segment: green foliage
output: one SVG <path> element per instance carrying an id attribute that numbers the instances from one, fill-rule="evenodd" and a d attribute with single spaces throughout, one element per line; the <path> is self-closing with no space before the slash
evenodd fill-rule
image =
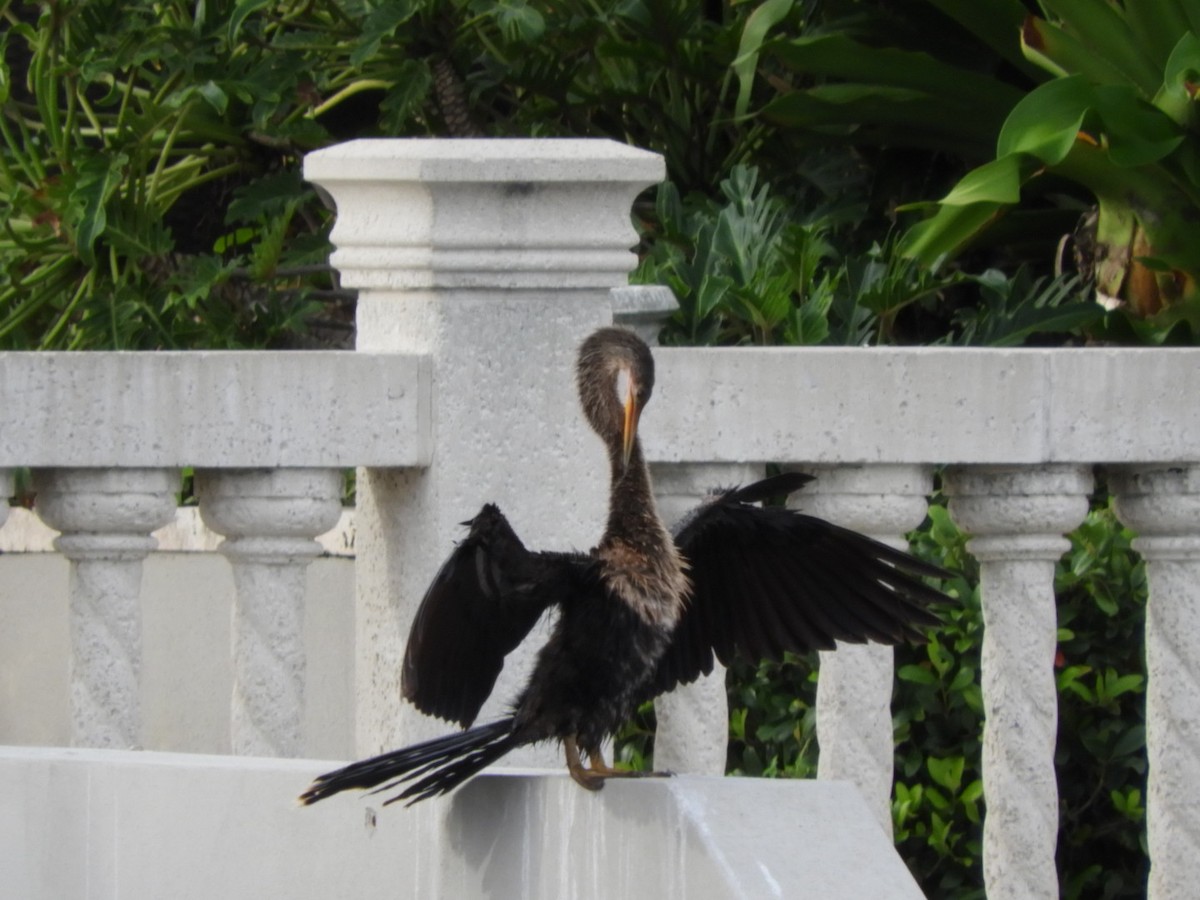
<path id="1" fill-rule="evenodd" d="M 906 237 L 905 251 L 931 265 L 958 254 L 1010 207 L 1023 202 L 1044 180 L 1065 179 L 1083 187 L 1097 203 L 1092 271 L 1099 297 L 1127 303 L 1136 315 L 1146 317 L 1167 308 L 1171 324 L 1185 318 L 1194 331 L 1200 319 L 1196 281 L 1200 274 L 1200 246 L 1192 233 L 1200 202 L 1200 139 L 1195 112 L 1195 80 L 1200 68 L 1200 42 L 1188 6 L 1165 0 L 1118 5 L 1098 1 L 1081 3 L 1042 2 L 1043 16 L 1027 16 L 1020 34 L 1025 57 L 1056 77 L 1033 90 L 1011 109 L 998 133 L 994 159 L 968 173 Z"/>
<path id="2" fill-rule="evenodd" d="M 1144 897 L 1147 866 L 1143 799 L 1146 773 L 1144 707 L 1145 673 L 1143 639 L 1146 593 L 1145 566 L 1130 548 L 1131 534 L 1116 521 L 1110 505 L 1102 500 L 1071 538 L 1072 548 L 1057 571 L 1056 590 L 1059 600 L 1059 657 L 1057 661 L 1060 705 L 1057 756 L 1061 815 L 1058 860 L 1065 897 Z"/>
<path id="3" fill-rule="evenodd" d="M 815 777 L 817 769 L 817 746 L 815 730 L 816 652 L 799 657 L 787 653 L 781 662 L 763 661 L 755 664 L 739 661 L 729 670 L 730 736 L 727 763 L 728 774 L 756 777 Z"/>
<path id="4" fill-rule="evenodd" d="M 972 279 L 979 287 L 977 303 L 957 310 L 953 320 L 954 330 L 946 339 L 947 343 L 984 346 L 1020 346 L 1047 339 L 1061 344 L 1067 336 L 1091 330 L 1104 318 L 1104 310 L 1090 299 L 1077 276 L 1068 276 L 1033 278 L 1028 267 L 1022 266 L 1010 277 L 993 268 Z"/>
<path id="5" fill-rule="evenodd" d="M 655 224 L 644 232 L 647 249 L 633 280 L 670 285 L 681 305 L 661 339 L 667 344 L 785 344 L 790 345 L 904 343 L 924 337 L 927 342 L 985 346 L 1016 346 L 1033 342 L 1064 343 L 1101 328 L 1106 312 L 1088 298 L 1077 276 L 1034 277 L 1029 267 L 1021 267 L 1010 277 L 995 268 L 976 276 L 953 270 L 938 273 L 899 253 L 894 241 L 875 242 L 861 252 L 839 252 L 838 211 L 826 209 L 805 217 L 759 178 L 758 170 L 737 165 L 721 184 L 718 200 L 695 194 L 682 201 L 675 185 L 667 181 L 656 191 Z"/>
<path id="6" fill-rule="evenodd" d="M 299 152 L 328 139 L 304 101 L 306 80 L 322 69 L 309 49 L 265 54 L 261 48 L 295 37 L 287 12 L 257 4 L 233 5 L 174 3 L 141 6 L 92 2 L 45 4 L 38 14 L 10 3 L 0 5 L 5 24 L 0 100 L 0 209 L 7 223 L 0 237 L 0 346 L 68 349 L 276 345 L 315 311 L 313 297 L 336 298 L 327 268 L 326 213 L 298 176 Z"/>

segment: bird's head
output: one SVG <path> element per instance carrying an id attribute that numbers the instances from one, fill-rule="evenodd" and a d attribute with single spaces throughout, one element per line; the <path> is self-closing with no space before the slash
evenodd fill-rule
<path id="1" fill-rule="evenodd" d="M 628 466 L 635 444 L 640 415 L 651 395 L 654 384 L 654 361 L 648 346 L 633 332 L 618 328 L 602 328 L 587 338 L 580 347 L 577 371 L 577 384 L 586 419 L 614 453 L 618 453 L 623 468 Z"/>

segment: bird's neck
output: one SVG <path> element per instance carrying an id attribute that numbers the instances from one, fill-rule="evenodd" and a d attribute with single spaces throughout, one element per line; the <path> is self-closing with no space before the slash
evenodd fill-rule
<path id="1" fill-rule="evenodd" d="M 636 441 L 628 465 L 622 467 L 620 451 L 612 453 L 612 484 L 608 525 L 597 552 L 605 567 L 606 578 L 612 591 L 649 625 L 668 631 L 676 627 L 690 589 L 685 567 L 672 538 L 659 517 L 655 506 L 649 475 L 639 446 Z"/>
<path id="2" fill-rule="evenodd" d="M 606 538 L 615 538 L 650 551 L 665 550 L 670 538 L 657 513 L 648 468 L 643 458 L 639 442 L 635 440 L 628 465 L 622 464 L 620 447 L 610 452 L 611 470 L 610 502 Z"/>

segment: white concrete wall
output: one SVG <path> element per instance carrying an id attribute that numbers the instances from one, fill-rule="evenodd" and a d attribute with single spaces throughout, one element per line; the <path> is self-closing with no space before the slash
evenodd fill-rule
<path id="1" fill-rule="evenodd" d="M 380 798 L 338 797 L 313 807 L 300 808 L 293 799 L 328 762 L 105 751 L 0 748 L 0 896 L 7 900 L 203 900 L 431 898 L 450 900 L 620 900 L 625 897 L 694 900 L 796 900 L 919 900 L 923 895 L 852 787 L 843 783 L 685 777 L 609 783 L 599 794 L 582 791 L 566 776 L 485 773 L 451 796 L 406 807 L 380 807 Z"/>

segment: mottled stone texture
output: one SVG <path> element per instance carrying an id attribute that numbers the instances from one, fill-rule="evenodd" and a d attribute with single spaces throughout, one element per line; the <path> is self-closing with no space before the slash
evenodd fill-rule
<path id="1" fill-rule="evenodd" d="M 1145 628 L 1147 680 L 1146 708 L 1148 771 L 1147 796 L 1147 837 L 1152 862 L 1147 895 L 1150 900 L 1181 900 L 1195 896 L 1200 879 L 1200 466 L 1177 466 L 1118 471 L 1113 479 L 1119 517 L 1140 535 L 1132 545 L 1145 557 L 1149 591 Z"/>
<path id="2" fill-rule="evenodd" d="M 617 898 L 686 898 L 690 900 L 921 900 L 921 892 L 851 786 L 843 783 L 682 777 L 609 783 L 599 794 L 583 791 L 565 775 L 487 772 L 449 797 L 404 808 L 380 808 L 379 798 L 339 797 L 309 809 L 297 809 L 289 798 L 328 762 L 312 761 L 0 747 L 0 866 L 3 896 L 28 900 L 99 897 L 205 900 L 212 898 L 452 898 L 458 900 L 610 900 Z"/>
<path id="3" fill-rule="evenodd" d="M 55 541 L 56 548 L 71 561 L 69 622 L 71 638 L 70 678 L 71 742 L 77 746 L 128 748 L 140 745 L 142 723 L 139 673 L 142 661 L 140 596 L 143 559 L 157 544 L 149 534 L 174 518 L 177 475 L 174 471 L 138 469 L 50 469 L 35 472 L 39 516 L 62 534 Z"/>
<path id="4" fill-rule="evenodd" d="M 203 470 L 197 474 L 196 488 L 205 522 L 225 538 L 219 549 L 232 563 L 236 592 L 233 614 L 232 649 L 234 679 L 231 715 L 231 748 L 238 754 L 283 757 L 300 755 L 303 745 L 305 665 L 303 618 L 307 564 L 322 551 L 314 538 L 335 525 L 341 512 L 342 476 L 337 469 L 288 469 L 234 470 Z"/>
<path id="5" fill-rule="evenodd" d="M 358 141 L 310 154 L 305 161 L 305 176 L 329 193 L 337 207 L 333 259 L 346 285 L 360 288 L 357 336 L 360 351 L 426 354 L 432 361 L 434 461 L 428 469 L 364 469 L 358 481 L 358 745 L 365 754 L 445 730 L 446 726 L 399 707 L 401 659 L 407 629 L 427 583 L 462 530 L 460 524 L 488 501 L 498 503 L 529 547 L 571 549 L 591 546 L 603 527 L 607 461 L 600 441 L 589 432 L 577 410 L 573 373 L 577 344 L 597 327 L 612 322 L 611 288 L 623 285 L 636 261 L 630 249 L 638 240 L 628 214 L 634 197 L 665 174 L 661 157 L 607 141 Z M 528 644 L 511 657 L 481 720 L 503 715 L 533 661 Z M 556 763 L 554 747 L 524 750 L 523 760 Z"/>
<path id="6" fill-rule="evenodd" d="M 893 650 L 888 646 L 845 644 L 835 651 L 821 652 L 817 700 L 817 734 L 820 747 L 818 777 L 851 781 L 859 787 L 879 824 L 889 836 L 892 832 L 891 803 L 894 754 L 891 701 L 894 684 Z M 926 513 L 926 497 L 933 488 L 929 466 L 900 465 L 809 467 L 805 470 L 817 479 L 790 499 L 791 504 L 806 512 L 864 533 L 894 547 L 907 548 L 905 533 L 920 524 Z"/>
<path id="7" fill-rule="evenodd" d="M 954 468 L 946 473 L 944 489 L 950 499 L 950 513 L 973 537 L 967 546 L 980 562 L 984 629 L 981 653 L 981 680 L 985 716 L 982 763 L 987 814 L 984 825 L 983 865 L 988 898 L 1055 898 L 1059 896 L 1055 857 L 1058 826 L 1057 782 L 1054 761 L 1057 720 L 1057 697 L 1054 669 L 1057 627 L 1053 583 L 1055 561 L 1070 547 L 1063 534 L 1078 525 L 1086 515 L 1092 483 L 1090 468 L 1063 466 Z"/>

